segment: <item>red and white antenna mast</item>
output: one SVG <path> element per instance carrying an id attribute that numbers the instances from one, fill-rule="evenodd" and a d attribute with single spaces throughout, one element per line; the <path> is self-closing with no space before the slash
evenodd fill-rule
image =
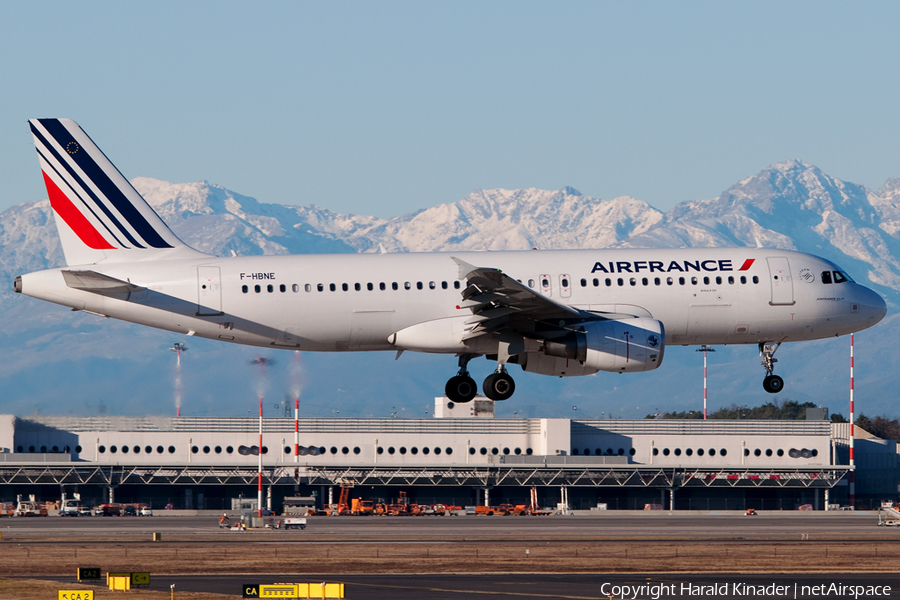
<path id="1" fill-rule="evenodd" d="M 177 357 L 175 377 L 175 397 L 176 417 L 180 417 L 183 392 L 182 384 L 180 356 L 183 351 L 187 351 L 188 349 L 184 343 L 177 342 L 169 349 L 176 352 Z"/>
<path id="2" fill-rule="evenodd" d="M 854 336 L 851 332 L 850 339 L 850 396 L 849 455 L 849 503 L 852 511 L 855 507 L 855 469 L 854 446 L 854 436 L 855 438 L 854 425 L 855 418 L 854 411 Z"/>

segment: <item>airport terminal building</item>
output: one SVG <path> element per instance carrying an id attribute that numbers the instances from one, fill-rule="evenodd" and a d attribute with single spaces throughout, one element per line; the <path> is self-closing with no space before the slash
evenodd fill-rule
<path id="1" fill-rule="evenodd" d="M 555 508 L 563 498 L 571 509 L 642 509 L 647 503 L 680 510 L 796 509 L 804 504 L 820 511 L 849 503 L 849 425 L 816 421 L 494 419 L 492 402 L 483 400 L 457 405 L 437 397 L 434 419 L 267 418 L 263 419 L 262 466 L 266 502 L 277 512 L 284 497 L 312 496 L 320 507 L 336 500 L 339 487 L 352 487 L 352 497 L 392 500 L 403 490 L 412 502 L 473 505 L 527 502 L 534 487 L 542 506 Z M 62 492 L 79 492 L 86 503 L 144 502 L 156 509 L 230 509 L 234 498 L 257 498 L 259 419 L 178 417 L 19 417 L 0 414 L 0 501 L 12 502 L 18 494 L 34 494 L 44 501 L 58 499 Z M 896 442 L 876 439 L 857 428 L 855 443 L 856 506 L 863 508 L 897 497 L 900 468 Z"/>

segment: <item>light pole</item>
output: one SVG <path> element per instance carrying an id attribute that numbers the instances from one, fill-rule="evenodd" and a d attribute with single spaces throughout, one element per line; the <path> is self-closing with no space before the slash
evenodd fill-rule
<path id="1" fill-rule="evenodd" d="M 183 393 L 182 389 L 181 366 L 180 358 L 182 352 L 189 350 L 184 343 L 176 342 L 169 350 L 176 352 L 177 356 L 176 368 L 175 389 L 176 417 L 180 417 L 182 398 Z"/>
<path id="2" fill-rule="evenodd" d="M 707 352 L 715 352 L 715 350 L 705 344 L 695 351 L 703 352 L 703 419 L 707 420 Z"/>

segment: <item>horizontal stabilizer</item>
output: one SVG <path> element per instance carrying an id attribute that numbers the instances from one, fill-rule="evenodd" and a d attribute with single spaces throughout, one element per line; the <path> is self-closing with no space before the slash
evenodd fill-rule
<path id="1" fill-rule="evenodd" d="M 146 288 L 93 271 L 87 270 L 74 271 L 70 270 L 63 270 L 62 273 L 68 287 L 71 288 L 104 295 L 111 295 L 128 294 L 146 290 Z"/>

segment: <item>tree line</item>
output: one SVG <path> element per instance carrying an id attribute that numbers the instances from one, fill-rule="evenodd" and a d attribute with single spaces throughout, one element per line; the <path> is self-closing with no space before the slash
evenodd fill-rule
<path id="1" fill-rule="evenodd" d="M 733 404 L 729 407 L 719 409 L 708 414 L 708 419 L 727 420 L 805 420 L 807 408 L 817 408 L 816 404 L 809 402 L 800 403 L 792 400 L 786 400 L 782 402 L 774 400 L 757 407 L 740 406 Z M 900 420 L 890 418 L 884 415 L 871 418 L 861 413 L 855 417 L 855 425 L 880 438 L 900 441 Z M 703 419 L 703 411 L 681 411 L 647 415 L 645 419 Z M 831 413 L 830 418 L 831 422 L 838 423 L 845 423 L 849 420 L 840 413 Z"/>

